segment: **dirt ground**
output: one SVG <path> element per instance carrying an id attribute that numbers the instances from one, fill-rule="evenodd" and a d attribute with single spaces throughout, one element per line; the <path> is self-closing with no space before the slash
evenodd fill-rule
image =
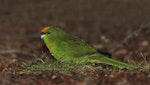
<path id="1" fill-rule="evenodd" d="M 16 70 L 17 71 L 23 63 L 33 63 L 35 60 L 35 58 L 40 58 L 45 52 L 50 58 L 50 54 L 40 38 L 40 31 L 43 27 L 50 26 L 56 26 L 60 27 L 65 31 L 70 34 L 78 37 L 91 44 L 102 51 L 112 53 L 112 58 L 118 60 L 122 61 L 127 62 L 127 60 L 134 61 L 142 61 L 143 57 L 141 56 L 143 55 L 147 57 L 147 62 L 150 63 L 150 8 L 150 1 L 148 0 L 100 0 L 94 0 L 96 1 L 88 0 L 33 0 L 0 0 L 0 84 L 3 85 L 150 85 L 150 72 L 133 71 L 121 72 L 114 72 L 98 71 L 96 75 L 90 76 L 80 76 L 78 75 L 68 76 L 54 72 L 44 72 L 40 74 L 17 74 Z"/>

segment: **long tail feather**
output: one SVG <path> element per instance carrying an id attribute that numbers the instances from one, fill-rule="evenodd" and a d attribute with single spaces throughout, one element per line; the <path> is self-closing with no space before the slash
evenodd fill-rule
<path id="1" fill-rule="evenodd" d="M 106 64 L 118 67 L 119 68 L 125 68 L 133 70 L 135 69 L 139 69 L 140 67 L 129 64 L 115 60 L 107 57 L 103 55 L 96 53 L 98 54 L 91 55 L 93 56 L 88 56 L 88 58 L 89 62 L 100 63 Z"/>

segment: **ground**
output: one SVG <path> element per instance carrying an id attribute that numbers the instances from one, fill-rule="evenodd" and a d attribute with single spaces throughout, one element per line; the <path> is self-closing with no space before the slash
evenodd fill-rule
<path id="1" fill-rule="evenodd" d="M 37 62 L 37 59 L 41 59 L 45 60 L 48 59 L 52 59 L 50 54 L 43 42 L 40 38 L 40 32 L 42 28 L 51 25 L 61 27 L 63 30 L 72 35 L 78 37 L 102 51 L 107 52 L 112 54 L 112 58 L 118 60 L 125 62 L 131 61 L 130 63 L 145 61 L 146 58 L 146 62 L 145 67 L 150 68 L 149 61 L 150 63 L 150 37 L 150 8 L 149 10 L 150 1 L 148 0 L 112 0 L 99 0 L 95 1 L 89 0 L 69 0 L 65 1 L 59 0 L 0 0 L 0 81 L 1 85 L 56 85 L 54 84 L 61 85 L 110 85 L 146 85 L 150 84 L 150 71 L 144 72 L 136 70 L 134 71 L 115 71 L 99 70 L 90 75 L 82 75 L 74 74 L 71 76 L 63 74 L 59 72 L 53 71 L 45 71 L 41 73 L 33 74 L 25 74 L 19 73 L 19 69 L 20 69 L 22 65 L 27 64 L 29 65 Z"/>

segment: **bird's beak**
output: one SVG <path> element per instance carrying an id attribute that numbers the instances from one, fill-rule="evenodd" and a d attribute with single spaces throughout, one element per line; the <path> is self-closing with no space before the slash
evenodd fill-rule
<path id="1" fill-rule="evenodd" d="M 45 35 L 43 33 L 41 36 L 41 39 L 43 39 Z"/>
<path id="2" fill-rule="evenodd" d="M 46 33 L 46 32 L 49 28 L 50 27 L 46 27 L 42 29 L 41 32 L 41 39 L 43 39 Z"/>
<path id="3" fill-rule="evenodd" d="M 45 34 L 45 30 L 42 30 L 41 33 L 41 39 L 43 39 L 46 33 Z"/>

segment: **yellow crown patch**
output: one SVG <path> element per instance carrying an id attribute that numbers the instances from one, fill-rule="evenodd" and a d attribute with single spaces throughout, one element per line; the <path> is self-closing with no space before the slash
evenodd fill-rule
<path id="1" fill-rule="evenodd" d="M 47 27 L 43 28 L 41 32 L 46 32 L 49 28 L 50 27 Z"/>

